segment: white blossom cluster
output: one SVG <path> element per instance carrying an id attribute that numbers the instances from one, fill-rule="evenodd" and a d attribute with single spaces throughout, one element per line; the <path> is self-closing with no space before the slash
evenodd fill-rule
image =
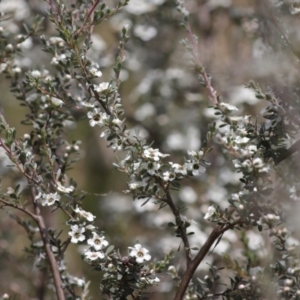
<path id="1" fill-rule="evenodd" d="M 112 65 L 112 57 L 97 57 L 108 45 L 90 31 L 85 41 L 80 40 L 84 47 L 77 47 L 77 34 L 84 33 L 92 23 L 76 24 L 77 10 L 71 25 L 61 21 L 54 23 L 60 33 L 48 38 L 40 36 L 45 49 L 52 55 L 48 62 L 59 72 L 53 77 L 47 69 L 32 68 L 31 62 L 27 65 L 21 58 L 11 54 L 30 50 L 34 45 L 31 37 L 19 34 L 2 48 L 7 56 L 1 59 L 0 72 L 12 77 L 17 86 L 18 80 L 28 86 L 28 92 L 21 89 L 17 95 L 33 112 L 30 121 L 34 130 L 16 142 L 14 129 L 5 128 L 8 138 L 1 145 L 16 169 L 24 175 L 30 184 L 34 207 L 42 206 L 53 211 L 60 209 L 67 215 L 68 237 L 66 245 L 70 243 L 78 245 L 84 249 L 81 253 L 84 260 L 97 270 L 106 272 L 103 279 L 122 285 L 127 279 L 141 291 L 160 282 L 156 274 L 160 268 L 151 259 L 150 252 L 139 243 L 128 247 L 128 256 L 121 257 L 95 224 L 96 216 L 81 207 L 81 195 L 74 181 L 66 175 L 75 154 L 79 152 L 79 141 L 71 143 L 65 142 L 63 129 L 74 127 L 74 120 L 71 114 L 63 114 L 69 104 L 76 109 L 83 111 L 89 125 L 101 129 L 100 137 L 106 140 L 107 146 L 125 156 L 115 167 L 128 175 L 128 189 L 124 193 L 131 193 L 135 199 L 144 199 L 146 205 L 142 208 L 149 213 L 145 221 L 156 227 L 163 226 L 167 219 L 184 244 L 184 251 L 189 261 L 194 240 L 188 236 L 196 232 L 197 242 L 204 245 L 209 235 L 202 232 L 196 223 L 181 214 L 180 201 L 191 204 L 200 200 L 196 190 L 188 186 L 182 189 L 173 203 L 173 190 L 179 190 L 180 181 L 201 176 L 206 170 L 208 163 L 203 159 L 212 148 L 208 145 L 201 147 L 201 131 L 197 123 L 185 128 L 186 136 L 178 131 L 173 131 L 158 148 L 147 143 L 143 136 L 126 128 L 119 92 L 120 81 L 129 76 L 129 71 L 140 70 L 139 56 L 130 55 L 127 70 L 122 65 L 125 59 L 126 34 L 131 26 L 123 26 L 114 72 L 115 77 L 107 80 L 105 67 Z M 233 116 L 239 109 L 230 103 L 221 102 L 210 82 L 211 78 L 202 67 L 196 65 L 200 81 L 207 87 L 221 121 L 218 137 L 225 153 L 230 155 L 235 169 L 241 176 L 243 186 L 240 191 L 232 194 L 228 200 L 230 207 L 223 207 L 221 201 L 228 195 L 224 184 L 231 184 L 232 171 L 226 173 L 222 171 L 224 185 L 206 192 L 205 197 L 219 204 L 207 207 L 202 218 L 203 208 L 192 212 L 201 222 L 210 221 L 231 229 L 240 226 L 257 226 L 259 230 L 268 229 L 282 253 L 280 266 L 288 276 L 283 277 L 277 290 L 278 294 L 287 295 L 292 291 L 294 298 L 299 294 L 293 277 L 299 270 L 299 260 L 289 263 L 288 259 L 300 242 L 291 236 L 287 228 L 278 228 L 284 218 L 270 200 L 272 191 L 270 173 L 275 151 L 286 138 L 277 137 L 276 127 L 291 125 L 285 111 L 269 94 L 270 104 L 260 112 L 267 120 L 260 125 L 253 124 L 250 116 Z M 165 70 L 149 70 L 133 93 L 134 102 L 140 96 L 150 96 L 153 88 L 163 100 L 175 97 L 177 89 L 181 89 L 190 106 L 204 99 L 201 94 L 189 92 L 191 76 L 178 67 Z M 152 24 L 143 15 L 165 7 L 165 0 L 131 1 L 125 9 L 125 15 L 135 15 L 136 21 L 126 20 L 132 27 L 133 34 L 141 42 L 154 41 L 160 33 L 156 24 Z M 141 123 L 146 120 L 156 122 L 163 126 L 170 123 L 171 117 L 154 102 L 144 103 L 133 115 L 134 120 Z M 60 245 L 53 242 L 51 248 L 55 258 L 59 257 L 58 265 L 64 285 L 74 285 L 85 289 L 85 280 L 69 275 L 63 260 Z M 249 282 L 243 277 L 235 287 L 239 292 L 250 291 L 251 285 L 264 270 L 257 272 L 252 268 L 249 272 L 254 274 Z M 38 249 L 36 263 L 41 266 L 46 260 L 43 241 L 32 241 L 32 248 Z M 257 251 L 260 244 L 253 241 L 258 235 L 247 232 L 243 242 L 248 249 Z M 9 1 L 2 0 L 0 7 L 5 11 L 10 11 L 12 17 L 20 20 L 24 19 Z M 13 199 L 13 206 L 17 203 L 22 187 L 10 188 L 3 196 Z M 231 6 L 231 1 L 208 1 L 206 8 L 213 10 L 219 7 L 227 8 Z M 299 200 L 298 186 L 292 183 L 287 186 L 289 199 L 295 202 Z M 177 9 L 183 17 L 185 30 L 189 14 L 182 0 L 177 0 Z M 187 151 L 187 157 L 181 160 L 164 153 L 170 149 Z M 96 19 L 104 11 L 109 16 L 117 11 L 112 11 L 101 1 L 102 12 L 93 14 Z M 170 212 L 162 212 L 160 216 L 154 213 L 157 206 L 170 205 Z M 185 299 L 199 298 L 191 283 Z M 223 249 L 228 250 L 231 244 L 225 239 L 216 241 Z M 28 8 L 24 1 L 18 0 L 19 9 L 26 15 Z M 174 266 L 168 269 L 177 282 L 181 281 Z M 197 49 L 197 37 L 188 31 L 193 42 L 190 48 Z M 117 203 L 120 207 L 114 209 L 129 211 L 129 206 Z M 205 142 L 209 143 L 215 131 L 210 130 Z M 30 233 L 38 232 L 40 228 L 30 227 L 26 228 Z M 56 15 L 65 8 L 58 1 Z M 214 284 L 209 276 L 204 276 L 208 286 Z M 55 241 L 55 232 L 49 229 L 49 237 Z M 0 34 L 7 35 L 8 31 L 0 26 Z M 278 138 L 278 146 L 267 144 Z M 164 243 L 175 248 L 174 244 L 165 239 Z M 23 80 L 21 76 L 23 69 L 28 70 Z M 138 20 L 141 16 L 144 23 L 139 25 Z M 213 266 L 210 271 L 217 278 L 215 271 Z M 114 285 L 108 294 L 117 290 Z M 246 240 L 252 238 L 252 244 L 247 244 Z M 119 16 L 112 20 L 117 25 Z M 88 39 L 95 36 L 94 44 Z M 267 157 L 266 148 L 272 154 Z M 214 296 L 207 293 L 203 298 Z M 266 100 L 266 95 L 257 94 Z M 233 241 L 238 238 L 234 233 Z M 8 30 L 14 31 L 13 25 Z M 210 289 L 203 289 L 205 293 Z"/>

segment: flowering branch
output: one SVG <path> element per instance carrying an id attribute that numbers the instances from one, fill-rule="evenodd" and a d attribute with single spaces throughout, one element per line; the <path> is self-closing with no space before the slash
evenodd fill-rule
<path id="1" fill-rule="evenodd" d="M 101 0 L 72 2 L 52 0 L 45 0 L 50 6 L 50 21 L 56 26 L 56 36 L 49 37 L 48 32 L 41 36 L 44 51 L 50 54 L 53 68 L 49 71 L 44 68 L 33 70 L 27 65 L 22 66 L 18 59 L 25 39 L 30 38 L 35 30 L 29 29 L 26 36 L 17 36 L 0 26 L 0 73 L 4 73 L 11 82 L 11 90 L 28 110 L 23 124 L 31 127 L 29 132 L 17 139 L 15 128 L 10 128 L 2 116 L 0 146 L 9 164 L 13 163 L 12 176 L 6 176 L 14 184 L 5 193 L 0 195 L 0 207 L 12 207 L 27 214 L 34 222 L 16 218 L 17 222 L 26 229 L 32 246 L 26 250 L 33 256 L 35 265 L 42 270 L 44 277 L 37 292 L 41 298 L 48 281 L 54 284 L 57 299 L 87 297 L 88 283 L 67 273 L 63 259 L 70 243 L 80 245 L 82 259 L 101 274 L 100 288 L 103 295 L 111 299 L 142 299 L 149 288 L 157 285 L 160 281 L 158 274 L 167 270 L 177 284 L 175 300 L 190 299 L 203 299 L 240 293 L 242 298 L 263 299 L 263 289 L 257 288 L 249 268 L 253 252 L 245 255 L 249 262 L 248 266 L 235 267 L 236 276 L 224 292 L 220 294 L 217 271 L 223 268 L 211 265 L 210 275 L 194 284 L 192 279 L 197 269 L 212 248 L 218 245 L 227 230 L 236 229 L 234 235 L 247 224 L 247 231 L 268 229 L 281 253 L 279 263 L 271 265 L 277 294 L 289 299 L 300 295 L 299 288 L 298 252 L 289 245 L 288 229 L 277 228 L 278 224 L 284 224 L 285 212 L 273 199 L 277 189 L 287 194 L 284 205 L 298 199 L 299 190 L 289 171 L 281 182 L 269 170 L 300 149 L 300 140 L 286 150 L 287 143 L 296 137 L 300 126 L 298 113 L 299 103 L 291 100 L 288 104 L 268 93 L 264 94 L 253 81 L 246 87 L 254 89 L 256 98 L 268 101 L 268 107 L 264 109 L 263 117 L 268 121 L 252 123 L 250 116 L 231 116 L 238 108 L 221 100 L 213 86 L 211 76 L 205 69 L 198 50 L 197 37 L 193 34 L 183 0 L 178 0 L 178 6 L 184 16 L 183 23 L 187 36 L 185 43 L 193 58 L 193 66 L 218 119 L 210 125 L 201 146 L 202 125 L 198 121 L 198 111 L 193 112 L 191 122 L 185 124 L 185 119 L 177 118 L 177 98 L 189 100 L 182 116 L 189 116 L 189 112 L 194 109 L 202 95 L 194 92 L 200 84 L 193 80 L 185 80 L 185 72 L 179 68 L 156 71 L 148 77 L 148 73 L 129 97 L 130 104 L 155 98 L 144 107 L 140 106 L 133 116 L 150 134 L 155 131 L 155 141 L 151 145 L 139 130 L 126 129 L 131 120 L 125 120 L 120 91 L 122 80 L 137 71 L 142 75 L 144 70 L 139 69 L 143 61 L 140 50 L 149 38 L 158 34 L 155 23 L 139 26 L 139 19 L 148 22 L 148 18 L 140 18 L 149 10 L 153 15 L 159 6 L 160 22 L 165 12 L 172 18 L 177 16 L 169 11 L 169 6 L 148 1 L 140 7 L 136 4 L 121 12 L 111 24 L 119 28 L 119 17 L 128 20 L 135 37 L 130 45 L 126 44 L 130 27 L 124 24 L 121 30 L 118 50 L 112 62 L 113 51 L 103 52 L 93 48 L 97 43 L 97 33 L 93 34 L 94 26 L 116 13 L 127 4 L 129 0 L 120 0 L 116 8 L 110 8 Z M 173 220 L 167 224 L 174 229 L 174 236 L 180 237 L 180 248 L 185 262 L 183 276 L 178 276 L 178 269 L 170 265 L 174 250 L 163 261 L 151 260 L 150 251 L 138 242 L 124 255 L 109 242 L 109 232 L 104 236 L 103 228 L 97 228 L 96 217 L 81 206 L 86 193 L 77 189 L 77 183 L 66 175 L 80 155 L 79 141 L 69 141 L 66 134 L 78 119 L 86 119 L 91 127 L 98 127 L 109 148 L 120 153 L 121 160 L 113 165 L 128 176 L 126 194 L 132 194 L 134 201 L 142 201 L 144 206 L 150 201 L 170 210 L 160 212 Z M 220 205 L 210 205 L 204 217 L 196 211 L 192 212 L 201 223 L 201 232 L 194 222 L 181 215 L 183 211 L 180 201 L 197 206 L 199 200 L 218 202 L 207 186 L 211 179 L 211 172 L 205 181 L 198 180 L 209 164 L 204 158 L 212 150 L 211 141 L 216 136 L 225 154 L 220 160 L 214 157 L 212 167 L 222 163 L 227 170 L 227 174 L 221 170 L 217 176 L 225 193 L 238 186 L 239 191 L 228 197 L 229 206 L 223 211 L 223 199 Z M 53 216 L 58 210 L 63 211 L 68 228 L 68 238 L 61 239 L 59 226 L 48 228 L 45 214 L 51 210 Z M 171 128 L 176 120 L 185 126 L 197 127 L 189 137 L 180 137 L 176 132 L 166 137 L 164 129 Z M 205 240 L 194 256 L 189 226 L 193 227 Z M 231 182 L 232 170 L 225 164 L 226 159 L 231 160 L 243 184 Z M 208 237 L 202 227 L 205 219 L 217 223 Z M 201 187 L 194 190 L 192 186 L 185 186 L 180 190 L 182 184 L 190 183 L 192 177 L 195 185 L 201 181 Z M 24 204 L 20 195 L 24 190 L 24 198 L 30 190 L 31 202 Z M 213 4 L 206 1 L 202 6 L 214 14 Z M 198 133 L 197 142 L 182 144 L 195 137 L 194 132 Z M 156 119 L 159 126 L 165 126 L 162 130 L 152 129 Z M 176 157 L 182 150 L 187 151 L 187 157 Z M 109 75 L 106 68 L 112 68 L 114 75 Z M 102 81 L 102 70 L 109 79 Z M 202 121 L 210 117 L 204 111 Z M 159 148 L 166 150 L 169 154 L 161 153 Z M 245 237 L 242 244 L 247 248 L 247 242 Z M 172 161 L 164 158 L 170 156 L 172 149 Z M 181 192 L 173 196 L 173 189 Z M 288 32 L 282 39 L 288 41 Z M 72 104 L 73 112 L 68 111 Z M 39 225 L 32 228 L 31 223 Z M 201 214 L 205 205 L 200 208 Z"/>
<path id="2" fill-rule="evenodd" d="M 57 262 L 51 249 L 50 241 L 48 235 L 45 223 L 38 206 L 34 199 L 35 199 L 35 196 L 33 188 L 31 188 L 32 193 L 32 197 L 35 209 L 35 214 L 28 210 L 16 204 L 12 204 L 4 199 L 0 199 L 0 202 L 7 206 L 17 209 L 25 213 L 30 216 L 34 220 L 35 220 L 39 228 L 40 234 L 42 239 L 46 254 L 47 255 L 54 282 L 57 299 L 61 300 L 65 299 L 64 293 L 62 287 L 62 283 L 58 267 Z"/>
<path id="3" fill-rule="evenodd" d="M 55 289 L 56 294 L 58 300 L 64 300 L 65 298 L 64 292 L 62 286 L 62 282 L 58 266 L 58 264 L 52 251 L 49 237 L 45 222 L 44 223 L 44 219 L 41 215 L 41 212 L 39 206 L 36 201 L 36 197 L 35 192 L 33 187 L 31 187 L 31 191 L 32 201 L 34 206 L 35 212 L 35 219 L 39 228 L 40 234 L 42 239 L 46 254 L 48 258 L 51 271 L 53 278 Z"/>

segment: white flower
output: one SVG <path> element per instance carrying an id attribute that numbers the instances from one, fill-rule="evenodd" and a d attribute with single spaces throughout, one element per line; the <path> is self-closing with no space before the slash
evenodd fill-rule
<path id="1" fill-rule="evenodd" d="M 295 3 L 290 4 L 289 9 L 291 14 L 293 15 L 300 14 L 300 8 L 298 7 L 297 6 L 297 1 L 290 1 Z"/>
<path id="2" fill-rule="evenodd" d="M 127 6 L 125 8 L 126 11 L 131 14 L 137 15 L 141 15 L 145 13 L 148 13 L 155 10 L 157 5 L 160 5 L 166 1 L 164 0 L 131 0 Z"/>
<path id="3" fill-rule="evenodd" d="M 222 102 L 221 104 L 220 102 L 220 106 L 226 110 L 224 111 L 228 110 L 226 111 L 237 111 L 238 109 L 238 108 L 228 103 L 226 103 Z"/>
<path id="4" fill-rule="evenodd" d="M 123 150 L 124 144 L 124 143 L 126 140 L 127 139 L 120 137 L 122 138 L 116 137 L 109 141 L 109 145 L 108 146 L 112 148 L 114 150 Z M 103 131 L 100 136 L 101 137 L 105 136 L 104 135 Z"/>
<path id="5" fill-rule="evenodd" d="M 152 284 L 160 282 L 160 279 L 158 277 L 154 277 L 156 278 L 148 279 L 150 282 Z"/>
<path id="6" fill-rule="evenodd" d="M 195 157 L 196 157 L 197 153 L 196 151 L 187 151 L 188 155 Z"/>
<path id="7" fill-rule="evenodd" d="M 58 65 L 59 62 L 57 58 L 55 57 L 53 57 L 50 63 L 50 64 L 54 65 Z"/>
<path id="8" fill-rule="evenodd" d="M 67 58 L 66 54 L 62 54 L 57 57 L 58 61 L 60 61 L 62 63 L 66 63 L 67 62 Z"/>
<path id="9" fill-rule="evenodd" d="M 12 68 L 12 71 L 14 74 L 21 73 L 21 71 L 22 71 L 20 67 L 16 67 Z"/>
<path id="10" fill-rule="evenodd" d="M 216 208 L 214 206 L 210 206 L 207 211 L 204 217 L 205 220 L 207 220 L 211 218 L 216 212 Z"/>
<path id="11" fill-rule="evenodd" d="M 130 257 L 135 257 L 137 263 L 143 263 L 144 261 L 148 261 L 152 258 L 151 257 L 148 253 L 149 251 L 145 248 L 142 247 L 141 244 L 137 244 L 133 247 L 128 247 L 130 251 Z"/>
<path id="12" fill-rule="evenodd" d="M 42 205 L 45 206 L 51 206 L 56 203 L 55 202 L 60 200 L 60 195 L 56 193 L 43 194 L 42 199 Z"/>
<path id="13" fill-rule="evenodd" d="M 160 153 L 158 149 L 148 148 L 144 150 L 144 156 L 147 158 L 149 158 L 155 161 L 159 161 L 160 157 L 164 157 L 169 156 L 168 154 L 164 154 Z"/>
<path id="14" fill-rule="evenodd" d="M 88 112 L 88 114 L 87 115 L 90 120 L 89 119 L 90 126 L 94 127 L 96 125 L 102 126 L 106 123 L 104 123 L 108 118 L 107 114 L 103 112 L 101 112 L 98 108 L 94 108 L 93 111 Z"/>
<path id="15" fill-rule="evenodd" d="M 75 212 L 79 215 L 87 220 L 87 221 L 92 222 L 93 222 L 95 218 L 94 214 L 93 216 L 90 212 L 85 211 L 77 206 L 74 211 Z"/>
<path id="16" fill-rule="evenodd" d="M 196 158 L 201 158 L 203 155 L 204 154 L 203 151 L 197 151 L 199 152 L 195 151 L 187 151 L 187 154 Z"/>
<path id="17" fill-rule="evenodd" d="M 102 72 L 95 67 L 91 67 L 90 69 L 89 67 L 89 72 L 94 76 L 99 78 L 100 77 L 102 76 Z"/>
<path id="18" fill-rule="evenodd" d="M 170 171 L 167 171 L 163 173 L 163 180 L 166 181 L 171 181 L 175 179 L 175 175 L 174 174 L 169 172 Z"/>
<path id="19" fill-rule="evenodd" d="M 242 121 L 243 119 L 243 117 L 239 116 L 233 116 L 229 118 L 232 123 L 235 124 L 236 124 Z"/>
<path id="20" fill-rule="evenodd" d="M 275 215 L 276 214 L 266 214 L 268 215 L 264 216 L 266 220 L 271 221 L 281 220 L 280 219 L 280 217 Z"/>
<path id="21" fill-rule="evenodd" d="M 96 84 L 94 87 L 96 92 L 101 93 L 107 90 L 108 90 L 110 83 L 108 82 L 104 82 L 100 83 L 97 87 Z"/>
<path id="22" fill-rule="evenodd" d="M 170 162 L 170 164 L 176 174 L 187 175 L 187 171 L 185 167 L 186 166 L 183 166 L 179 164 Z"/>
<path id="23" fill-rule="evenodd" d="M 50 37 L 49 42 L 51 43 L 49 44 L 60 46 L 58 47 L 62 47 L 64 44 L 65 43 L 63 39 L 59 37 Z"/>
<path id="24" fill-rule="evenodd" d="M 51 102 L 54 106 L 58 106 L 58 107 L 62 106 L 64 102 L 58 98 L 54 97 L 51 97 Z"/>
<path id="25" fill-rule="evenodd" d="M 7 51 L 13 51 L 14 49 L 13 45 L 11 44 L 7 44 L 5 48 Z"/>
<path id="26" fill-rule="evenodd" d="M 115 125 L 119 125 L 123 123 L 122 122 L 119 118 L 116 117 L 110 122 Z"/>
<path id="27" fill-rule="evenodd" d="M 104 253 L 100 251 L 94 252 L 90 250 L 89 250 L 85 252 L 84 255 L 86 259 L 90 260 L 94 261 L 92 260 L 103 259 L 105 257 Z"/>
<path id="28" fill-rule="evenodd" d="M 58 190 L 63 193 L 67 193 L 66 194 L 70 193 L 74 191 L 74 186 L 65 187 L 59 182 L 57 182 L 57 187 L 56 185 L 57 190 Z"/>
<path id="29" fill-rule="evenodd" d="M 84 287 L 85 283 L 85 280 L 74 276 L 68 275 L 68 280 L 70 284 L 75 285 L 80 287 Z"/>
<path id="30" fill-rule="evenodd" d="M 72 226 L 71 225 L 71 230 L 68 234 L 71 238 L 71 242 L 74 243 L 76 243 L 81 242 L 85 240 L 85 235 L 83 233 L 85 232 L 85 228 L 84 227 L 80 227 L 76 224 Z"/>
<path id="31" fill-rule="evenodd" d="M 237 159 L 232 160 L 233 163 L 235 168 L 240 168 L 241 166 L 241 162 Z"/>
<path id="32" fill-rule="evenodd" d="M 188 162 L 186 163 L 185 164 L 185 169 L 186 167 L 188 171 L 192 172 L 193 176 L 197 176 L 202 174 L 207 170 L 197 162 Z"/>
<path id="33" fill-rule="evenodd" d="M 154 175 L 156 172 L 156 171 L 160 169 L 161 166 L 162 165 L 156 162 L 149 161 L 146 166 L 147 171 L 150 175 Z"/>
<path id="34" fill-rule="evenodd" d="M 251 172 L 253 171 L 253 169 L 251 161 L 248 159 L 246 160 L 242 163 L 242 167 L 246 169 L 246 171 Z"/>
<path id="35" fill-rule="evenodd" d="M 231 197 L 234 201 L 235 200 L 239 201 L 240 199 L 240 195 L 236 193 L 235 193 L 231 195 Z"/>
<path id="36" fill-rule="evenodd" d="M 235 139 L 235 143 L 240 144 L 245 144 L 249 142 L 250 140 L 250 138 L 246 137 L 237 136 Z"/>
<path id="37" fill-rule="evenodd" d="M 134 190 L 142 186 L 140 182 L 131 182 L 133 183 L 129 183 L 129 186 L 130 190 Z"/>
<path id="38" fill-rule="evenodd" d="M 95 108 L 96 102 L 94 101 L 88 102 L 82 101 L 81 104 L 82 105 L 88 108 Z"/>
<path id="39" fill-rule="evenodd" d="M 249 145 L 248 148 L 249 153 L 251 154 L 255 154 L 257 151 L 257 146 L 255 145 Z"/>
<path id="40" fill-rule="evenodd" d="M 151 278 L 141 277 L 140 280 L 144 282 L 150 283 L 151 284 L 155 284 L 161 281 L 160 280 L 158 277 Z"/>
<path id="41" fill-rule="evenodd" d="M 52 58 L 51 63 L 52 64 L 56 65 L 60 63 L 65 64 L 67 62 L 68 58 L 66 54 L 62 54 L 60 55 L 56 55 L 56 56 Z"/>
<path id="42" fill-rule="evenodd" d="M 93 224 L 89 224 L 85 226 L 86 229 L 90 231 L 92 231 L 96 229 L 96 226 L 92 225 Z"/>
<path id="43" fill-rule="evenodd" d="M 104 237 L 102 237 L 98 236 L 94 231 L 93 233 L 93 237 L 89 239 L 88 239 L 87 243 L 91 246 L 96 250 L 100 250 L 105 247 L 108 246 L 109 243 L 106 241 Z"/>
<path id="44" fill-rule="evenodd" d="M 23 50 L 27 50 L 32 48 L 33 44 L 32 38 L 31 37 L 29 38 L 24 37 L 21 35 L 20 35 L 16 38 L 19 38 L 19 42 L 20 40 L 21 42 L 17 44 L 17 48 Z"/>
<path id="45" fill-rule="evenodd" d="M 253 162 L 253 166 L 258 169 L 263 167 L 264 165 L 264 164 L 261 158 L 257 157 L 258 158 L 254 158 L 252 164 Z"/>
<path id="46" fill-rule="evenodd" d="M 15 193 L 15 191 L 12 187 L 8 187 L 7 189 L 7 193 L 5 194 L 10 195 Z M 36 198 L 38 198 L 37 196 Z"/>
<path id="47" fill-rule="evenodd" d="M 31 70 L 31 76 L 37 78 L 39 78 L 41 76 L 41 72 L 37 70 L 33 70 L 32 72 Z"/>

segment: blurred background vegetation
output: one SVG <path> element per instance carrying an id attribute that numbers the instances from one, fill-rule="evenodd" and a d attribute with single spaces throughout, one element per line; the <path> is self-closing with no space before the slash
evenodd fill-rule
<path id="1" fill-rule="evenodd" d="M 175 0 L 131 0 L 129 6 L 95 28 L 92 47 L 89 52 L 89 57 L 98 62 L 106 80 L 110 79 L 117 49 L 120 30 L 125 23 L 130 25 L 130 39 L 126 48 L 126 61 L 121 75 L 122 83 L 120 93 L 125 110 L 128 127 L 141 132 L 153 146 L 165 153 L 171 153 L 171 161 L 182 163 L 186 150 L 199 150 L 205 137 L 209 123 L 216 119 L 212 109 L 207 108 L 210 104 L 206 90 L 200 83 L 192 67 L 191 58 L 181 42 L 187 35 L 180 25 L 181 15 L 176 11 Z M 288 101 L 299 93 L 299 71 L 297 65 L 300 55 L 299 10 L 295 1 L 227 0 L 186 0 L 186 6 L 189 11 L 193 31 L 198 37 L 198 44 L 201 61 L 212 77 L 212 83 L 225 102 L 235 105 L 240 109 L 238 115 L 250 115 L 255 119 L 261 120 L 260 111 L 265 104 L 259 102 L 251 91 L 243 87 L 251 78 L 258 82 L 264 90 L 269 90 L 284 101 Z M 69 175 L 78 182 L 79 188 L 89 192 L 82 207 L 97 216 L 96 225 L 104 231 L 107 239 L 119 249 L 122 255 L 127 255 L 127 246 L 132 246 L 138 240 L 151 251 L 151 255 L 160 259 L 171 249 L 180 249 L 180 240 L 174 237 L 174 232 L 166 225 L 174 218 L 167 208 L 160 210 L 151 202 L 144 206 L 121 192 L 127 188 L 126 177 L 114 169 L 112 164 L 122 153 L 114 153 L 99 136 L 101 130 L 89 127 L 86 115 L 71 108 L 78 122 L 66 133 L 69 140 L 81 140 L 81 158 Z M 213 151 L 207 159 L 212 164 L 201 178 L 183 181 L 181 192 L 173 192 L 177 205 L 187 205 L 186 217 L 198 223 L 191 226 L 191 231 L 196 233 L 190 238 L 193 246 L 201 246 L 212 229 L 212 224 L 203 221 L 203 217 L 211 202 L 226 208 L 228 195 L 240 187 L 239 176 L 219 148 L 216 140 Z M 0 295 L 6 292 L 20 299 L 34 299 L 39 276 L 23 249 L 28 243 L 26 234 L 11 215 L 11 209 L 0 210 Z M 204 275 L 208 267 L 207 263 L 223 265 L 233 269 L 232 258 L 237 259 L 250 247 L 249 257 L 254 266 L 257 261 L 263 262 L 271 248 L 263 237 L 252 231 L 244 231 L 241 236 L 229 231 L 214 251 L 199 268 L 200 275 Z M 0 25 L 17 34 L 23 33 L 22 23 L 30 23 L 37 14 L 45 15 L 45 35 L 49 37 L 58 35 L 47 17 L 47 4 L 41 0 L 1 0 L 0 10 L 11 14 L 11 18 Z M 10 92 L 10 83 L 0 73 L 0 102 L 8 123 L 17 129 L 19 138 L 30 129 L 20 124 L 26 112 Z M 78 246 L 71 245 L 66 256 L 66 264 L 71 274 L 91 280 L 91 298 L 100 300 L 99 281 L 101 276 L 81 260 Z M 19 65 L 28 69 L 48 69 L 53 73 L 56 69 L 50 64 L 52 57 L 42 52 L 38 37 L 23 45 L 23 56 L 19 56 Z M 161 284 L 154 292 L 153 299 L 171 299 L 173 286 L 166 274 L 161 280 Z M 1 153 L 2 188 L 4 192 L 19 175 L 6 169 L 7 159 Z M 64 217 L 45 211 L 49 225 L 64 230 L 62 237 L 68 236 Z M 175 266 L 184 265 L 183 256 L 180 250 L 173 261 Z M 111 6 L 117 1 L 103 1 Z M 76 2 L 69 0 L 68 4 Z"/>

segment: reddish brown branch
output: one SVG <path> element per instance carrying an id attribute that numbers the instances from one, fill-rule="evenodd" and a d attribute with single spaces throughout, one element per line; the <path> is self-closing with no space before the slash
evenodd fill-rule
<path id="1" fill-rule="evenodd" d="M 89 10 L 86 16 L 82 25 L 77 31 L 74 36 L 75 39 L 77 39 L 81 33 L 85 28 L 86 24 L 88 20 L 89 19 L 96 8 L 100 1 L 101 0 L 96 0 L 95 2 Z"/>
<path id="2" fill-rule="evenodd" d="M 204 244 L 195 257 L 189 264 L 185 272 L 179 285 L 179 287 L 176 293 L 174 300 L 182 300 L 184 297 L 187 288 L 189 283 L 191 280 L 196 270 L 205 257 L 208 252 L 212 246 L 224 232 L 228 230 L 233 228 L 236 225 L 241 223 L 243 222 L 239 219 L 233 223 L 225 225 L 217 225 L 213 230 Z"/>

